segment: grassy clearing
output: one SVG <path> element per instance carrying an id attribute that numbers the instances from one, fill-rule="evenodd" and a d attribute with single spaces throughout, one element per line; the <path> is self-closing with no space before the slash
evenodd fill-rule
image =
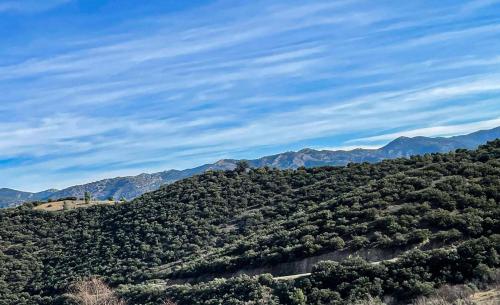
<path id="1" fill-rule="evenodd" d="M 44 203 L 35 207 L 34 206 L 34 210 L 39 210 L 55 212 L 54 211 L 70 210 L 72 209 L 88 207 L 96 205 L 114 205 L 116 201 L 91 201 L 90 203 L 86 204 L 84 200 L 65 200 L 63 201 L 56 201 Z"/>

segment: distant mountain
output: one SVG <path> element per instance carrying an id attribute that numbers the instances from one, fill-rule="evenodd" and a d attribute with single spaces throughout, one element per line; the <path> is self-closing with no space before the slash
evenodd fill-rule
<path id="1" fill-rule="evenodd" d="M 209 164 L 190 169 L 182 170 L 169 170 L 161 172 L 149 174 L 144 173 L 136 176 L 120 177 L 102 180 L 82 185 L 73 186 L 59 191 L 49 195 L 47 198 L 82 197 L 84 193 L 88 191 L 97 199 L 106 199 L 110 197 L 117 199 L 125 198 L 130 199 L 137 197 L 147 192 L 156 190 L 162 185 L 171 183 L 198 174 L 202 173 L 208 170 L 222 170 L 233 169 L 237 160 L 222 160 L 213 164 Z"/>
<path id="2" fill-rule="evenodd" d="M 471 134 L 451 137 L 399 137 L 380 149 L 356 149 L 348 151 L 315 150 L 307 148 L 296 152 L 287 152 L 248 161 L 251 167 L 262 167 L 267 166 L 282 169 L 294 169 L 302 166 L 307 167 L 313 167 L 329 165 L 345 165 L 351 162 L 377 162 L 382 160 L 421 154 L 452 151 L 460 148 L 473 149 L 486 142 L 500 137 L 500 126 L 493 129 L 477 131 Z M 171 170 L 150 174 L 142 174 L 137 176 L 123 177 L 102 180 L 82 185 L 73 186 L 59 191 L 51 190 L 39 193 L 30 193 L 4 189 L 0 190 L 0 207 L 12 206 L 26 201 L 41 200 L 51 198 L 59 198 L 73 196 L 81 198 L 86 190 L 98 199 L 105 199 L 109 197 L 131 199 L 139 196 L 144 193 L 156 190 L 162 185 L 171 183 L 210 170 L 229 170 L 234 169 L 238 160 L 224 159 L 212 164 L 207 164 L 194 168 L 182 170 Z"/>
<path id="3" fill-rule="evenodd" d="M 24 192 L 6 188 L 2 188 L 0 191 L 0 208 L 10 207 L 24 202 L 29 201 L 43 200 L 48 198 L 55 193 L 59 190 L 52 189 L 37 193 Z"/>

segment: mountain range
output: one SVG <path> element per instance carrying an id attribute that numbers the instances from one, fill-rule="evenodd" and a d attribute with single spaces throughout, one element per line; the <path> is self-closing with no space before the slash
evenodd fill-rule
<path id="1" fill-rule="evenodd" d="M 295 169 L 299 167 L 313 167 L 330 165 L 337 166 L 345 165 L 352 162 L 376 162 L 386 159 L 390 159 L 428 153 L 442 153 L 461 148 L 468 149 L 473 149 L 482 144 L 500 137 L 500 126 L 492 129 L 478 131 L 470 134 L 450 137 L 400 137 L 378 149 L 330 150 L 318 150 L 307 148 L 296 152 L 292 151 L 273 155 L 247 161 L 251 167 L 270 167 L 282 169 Z M 102 180 L 86 184 L 73 186 L 60 190 L 53 189 L 35 193 L 19 191 L 5 188 L 0 189 L 0 208 L 14 206 L 23 202 L 52 199 L 67 197 L 83 197 L 84 192 L 89 192 L 97 199 L 116 198 L 133 199 L 147 192 L 157 190 L 160 186 L 202 173 L 208 170 L 233 170 L 239 160 L 229 159 L 223 159 L 211 164 L 207 164 L 194 168 L 182 170 L 170 170 L 149 174 L 144 173 L 136 176 L 120 177 Z"/>

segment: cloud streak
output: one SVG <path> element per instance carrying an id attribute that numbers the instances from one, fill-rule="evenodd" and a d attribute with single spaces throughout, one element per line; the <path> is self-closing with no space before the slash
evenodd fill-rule
<path id="1" fill-rule="evenodd" d="M 0 3 L 0 14 L 3 13 L 37 13 L 49 10 L 61 5 L 66 4 L 73 0 L 47 0 L 41 1 L 35 0 L 11 1 L 7 0 Z"/>
<path id="2" fill-rule="evenodd" d="M 0 91 L 0 160 L 11 160 L 0 164 L 0 180 L 8 181 L 6 186 L 32 190 L 83 182 L 116 174 L 128 174 L 194 166 L 223 157 L 246 158 L 306 147 L 372 147 L 383 144 L 399 134 L 452 135 L 497 122 L 500 112 L 498 100 L 500 79 L 498 73 L 500 40 L 499 23 L 486 12 L 499 5 L 493 1 L 475 1 L 464 4 L 444 3 L 430 7 L 422 3 L 391 5 L 369 1 L 307 1 L 248 2 L 239 6 L 223 1 L 203 7 L 193 7 L 171 14 L 144 15 L 136 19 L 123 15 L 123 21 L 96 32 L 62 33 L 60 44 L 42 44 L 32 50 L 28 41 L 22 41 L 20 55 L 0 54 Z M 45 35 L 33 28 L 34 35 Z"/>

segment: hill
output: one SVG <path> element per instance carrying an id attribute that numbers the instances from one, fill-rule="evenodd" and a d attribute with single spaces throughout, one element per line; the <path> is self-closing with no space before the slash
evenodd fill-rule
<path id="1" fill-rule="evenodd" d="M 363 163 L 346 166 L 288 169 L 260 168 L 236 171 L 211 171 L 164 186 L 129 203 L 56 212 L 36 211 L 31 204 L 0 212 L 0 304 L 70 304 L 64 294 L 71 283 L 82 277 L 98 274 L 114 287 L 133 304 L 159 304 L 166 296 L 180 304 L 350 304 L 371 295 L 380 298 L 388 296 L 401 303 L 431 292 L 445 283 L 455 284 L 473 283 L 477 286 L 493 280 L 500 263 L 498 256 L 500 249 L 500 139 L 473 151 L 460 150 L 444 154 L 430 154 L 403 159 L 386 160 L 375 164 Z"/>
<path id="2" fill-rule="evenodd" d="M 0 188 L 0 208 L 12 207 L 20 204 L 24 202 L 31 201 L 44 200 L 49 198 L 54 193 L 58 192 L 58 190 L 53 189 L 41 192 L 35 193 L 19 191 L 11 189 L 5 188 Z"/>
<path id="3" fill-rule="evenodd" d="M 482 144 L 500 137 L 500 127 L 492 129 L 480 131 L 465 135 L 446 138 L 413 137 L 415 138 L 401 137 L 396 139 L 380 149 L 357 149 L 349 151 L 339 151 L 304 149 L 297 152 L 287 152 L 248 161 L 252 167 L 271 167 L 281 169 L 295 169 L 303 166 L 308 167 L 345 165 L 351 162 L 377 162 L 382 160 L 428 153 L 447 152 L 460 148 L 473 149 Z M 212 164 L 207 164 L 194 168 L 182 170 L 171 170 L 150 174 L 143 174 L 136 176 L 107 179 L 82 185 L 73 186 L 59 191 L 51 190 L 36 194 L 14 191 L 2 194 L 0 189 L 0 207 L 12 206 L 27 201 L 33 200 L 56 199 L 68 197 L 82 197 L 85 192 L 91 192 L 98 200 L 105 200 L 110 197 L 117 199 L 124 198 L 128 200 L 135 198 L 147 192 L 157 190 L 160 186 L 211 170 L 223 170 L 234 169 L 238 160 L 224 159 Z"/>
<path id="4" fill-rule="evenodd" d="M 58 211 L 68 210 L 80 208 L 85 208 L 97 205 L 112 205 L 117 203 L 109 200 L 107 201 L 102 201 L 92 200 L 87 203 L 83 200 L 70 200 L 66 199 L 66 200 L 51 201 L 49 202 L 36 205 L 33 209 L 43 211 L 49 211 L 53 212 Z"/>

